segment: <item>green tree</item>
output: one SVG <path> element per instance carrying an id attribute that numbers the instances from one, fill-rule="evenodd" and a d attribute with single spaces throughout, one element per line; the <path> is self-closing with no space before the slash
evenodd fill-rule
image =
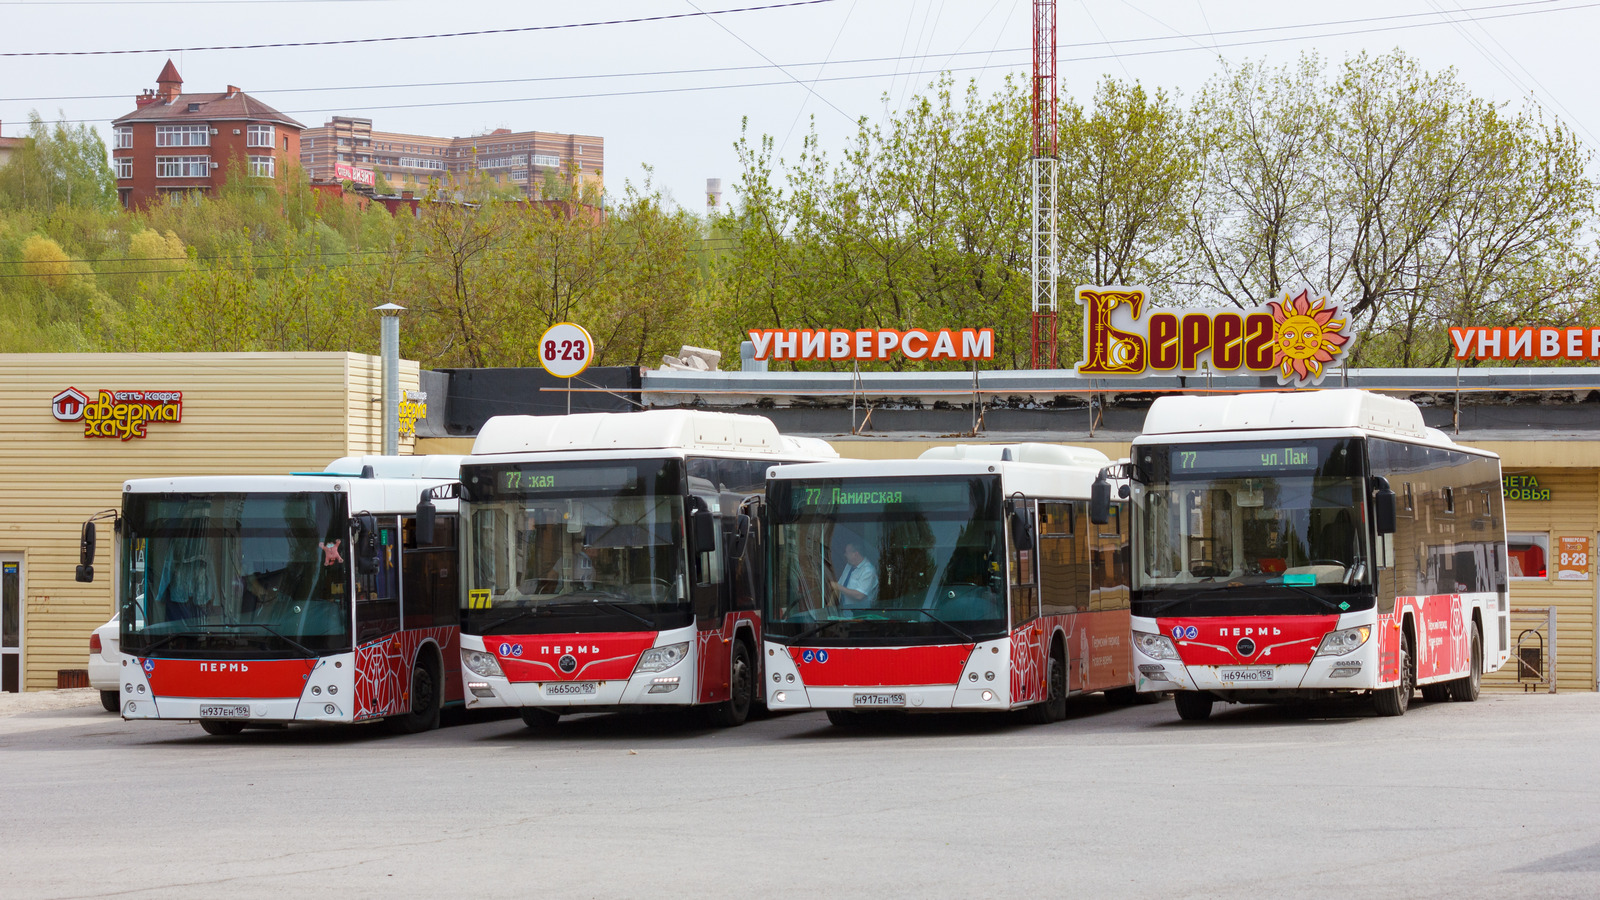
<path id="1" fill-rule="evenodd" d="M 73 126 L 63 121 L 47 127 L 36 111 L 29 116 L 29 136 L 7 164 L 0 168 L 0 208 L 31 209 L 48 212 L 62 206 L 110 210 L 116 203 L 115 181 L 111 171 L 106 147 L 96 131 L 85 123 Z"/>

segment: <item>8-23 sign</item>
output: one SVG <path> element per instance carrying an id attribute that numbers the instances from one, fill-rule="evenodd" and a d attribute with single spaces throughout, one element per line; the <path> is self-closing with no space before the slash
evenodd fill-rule
<path id="1" fill-rule="evenodd" d="M 539 360 L 544 369 L 554 376 L 560 378 L 573 378 L 588 367 L 593 357 L 593 342 L 588 332 L 579 325 L 568 322 L 561 322 L 553 325 L 544 332 L 539 341 Z"/>

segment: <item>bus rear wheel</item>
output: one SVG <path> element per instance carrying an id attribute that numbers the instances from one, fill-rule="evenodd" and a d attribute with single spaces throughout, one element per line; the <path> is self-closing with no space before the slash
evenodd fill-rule
<path id="1" fill-rule="evenodd" d="M 1214 698 L 1208 693 L 1196 691 L 1179 691 L 1174 693 L 1174 699 L 1175 707 L 1181 719 L 1188 721 L 1202 721 L 1209 718 L 1214 704 Z"/>
<path id="2" fill-rule="evenodd" d="M 1481 694 L 1482 661 L 1483 657 L 1481 628 L 1474 621 L 1471 635 L 1470 656 L 1470 668 L 1467 675 L 1447 684 L 1449 699 L 1459 702 L 1474 702 Z"/>
<path id="3" fill-rule="evenodd" d="M 412 668 L 410 693 L 411 707 L 410 712 L 388 717 L 384 724 L 391 732 L 399 734 L 413 734 L 434 729 L 439 725 L 442 702 L 442 680 L 430 654 L 426 653 L 419 655 Z"/>
<path id="4" fill-rule="evenodd" d="M 1400 679 L 1398 684 L 1390 688 L 1375 690 L 1372 694 L 1375 712 L 1380 716 L 1391 717 L 1403 716 L 1407 710 L 1415 687 L 1412 642 L 1409 633 L 1403 633 L 1400 658 Z"/>
<path id="5" fill-rule="evenodd" d="M 105 711 L 112 713 L 117 713 L 120 709 L 120 696 L 118 692 L 113 690 L 102 690 L 100 694 L 102 706 Z"/>
<path id="6" fill-rule="evenodd" d="M 207 734 L 218 736 L 229 736 L 241 734 L 245 726 L 243 720 L 227 719 L 208 719 L 199 721 L 202 728 Z"/>
<path id="7" fill-rule="evenodd" d="M 755 689 L 754 673 L 748 647 L 742 640 L 735 640 L 730 667 L 729 699 L 711 708 L 710 716 L 714 725 L 721 727 L 735 727 L 743 724 L 748 719 Z"/>

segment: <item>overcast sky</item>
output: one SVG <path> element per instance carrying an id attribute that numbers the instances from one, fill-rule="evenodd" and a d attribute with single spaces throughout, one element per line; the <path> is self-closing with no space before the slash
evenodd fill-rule
<path id="1" fill-rule="evenodd" d="M 753 132 L 773 134 L 785 157 L 794 158 L 812 115 L 828 149 L 841 148 L 859 116 L 879 117 L 899 108 L 943 68 L 992 90 L 1008 74 L 1030 74 L 1031 0 L 839 0 L 706 17 L 694 12 L 778 4 L 781 0 L 590 0 L 566 3 L 484 0 L 0 0 L 0 53 L 127 50 L 353 39 L 600 22 L 605 20 L 690 14 L 666 21 L 351 45 L 74 56 L 0 56 L 0 115 L 6 136 L 20 134 L 29 110 L 100 126 L 131 109 L 171 55 L 191 92 L 218 91 L 233 83 L 310 126 L 339 113 L 370 117 L 378 130 L 466 136 L 499 127 L 601 135 L 605 139 L 607 186 L 614 194 L 652 165 L 656 183 L 687 209 L 703 211 L 705 178 L 721 177 L 730 200 L 739 173 L 732 145 L 746 116 Z M 1285 63 L 1310 50 L 1336 61 L 1355 51 L 1403 48 L 1431 69 L 1454 66 L 1475 93 L 1514 104 L 1532 97 L 1572 124 L 1588 145 L 1600 147 L 1600 93 L 1594 89 L 1594 37 L 1600 34 L 1600 2 L 1585 0 L 1352 0 L 1335 4 L 1181 0 L 1060 0 L 1058 37 L 1062 91 L 1084 99 L 1107 73 L 1189 96 L 1227 63 L 1251 59 Z"/>

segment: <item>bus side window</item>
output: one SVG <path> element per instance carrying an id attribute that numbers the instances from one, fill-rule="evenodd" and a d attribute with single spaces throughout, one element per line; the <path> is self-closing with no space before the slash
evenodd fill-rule
<path id="1" fill-rule="evenodd" d="M 1048 615 L 1062 615 L 1080 611 L 1080 602 L 1076 586 L 1081 581 L 1080 560 L 1074 556 L 1071 507 L 1065 502 L 1040 502 L 1038 506 L 1039 522 L 1037 549 L 1039 560 L 1039 582 L 1043 611 Z"/>
<path id="2" fill-rule="evenodd" d="M 397 527 L 394 518 L 379 516 L 377 532 L 378 564 L 372 573 L 356 575 L 357 594 L 356 611 L 356 639 L 359 643 L 393 633 L 400 628 L 399 589 L 396 573 L 399 552 Z"/>
<path id="3" fill-rule="evenodd" d="M 454 515 L 437 517 L 433 543 L 425 547 L 416 547 L 415 517 L 403 518 L 402 568 L 403 627 L 407 629 L 449 626 L 459 624 L 457 540 L 457 519 Z"/>

